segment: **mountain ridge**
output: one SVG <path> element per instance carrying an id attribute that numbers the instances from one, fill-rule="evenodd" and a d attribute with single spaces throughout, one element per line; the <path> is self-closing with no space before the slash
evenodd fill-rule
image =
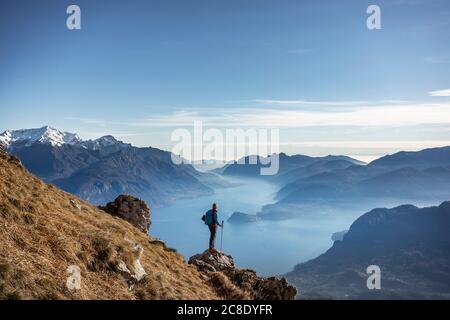
<path id="1" fill-rule="evenodd" d="M 378 205 L 387 206 L 395 206 L 405 202 L 424 203 L 428 204 L 445 201 L 450 198 L 450 147 L 440 147 L 411 152 L 401 152 L 381 158 L 365 166 L 357 165 L 345 165 L 328 170 L 305 170 L 309 167 L 301 167 L 287 173 L 286 184 L 282 184 L 275 198 L 277 202 L 262 207 L 261 217 L 275 219 L 283 217 L 294 217 L 296 212 L 300 215 L 304 213 L 318 211 L 324 212 L 329 211 L 352 212 L 356 214 L 361 211 L 365 211 Z M 289 210 L 292 214 L 286 215 Z"/>
<path id="2" fill-rule="evenodd" d="M 104 150 L 110 148 L 114 150 L 107 151 L 110 153 L 115 152 L 127 147 L 131 147 L 131 144 L 125 143 L 117 139 L 111 135 L 107 135 L 94 139 L 84 140 L 77 134 L 59 130 L 47 125 L 39 128 L 12 130 L 6 130 L 0 134 L 0 144 L 7 148 L 23 147 L 27 147 L 38 144 L 50 145 L 54 147 L 59 147 L 67 145 L 79 146 L 93 151 Z"/>
<path id="3" fill-rule="evenodd" d="M 64 132 L 49 126 L 45 126 L 40 128 L 27 129 L 11 130 L 7 130 L 0 134 L 0 143 L 7 147 L 17 144 L 28 146 L 38 142 L 38 143 L 49 144 L 53 146 L 60 146 L 66 144 L 75 144 L 82 141 L 80 137 L 76 134 L 67 132 Z"/>
<path id="4" fill-rule="evenodd" d="M 209 195 L 214 192 L 213 187 L 227 187 L 226 181 L 215 178 L 208 173 L 200 173 L 189 164 L 175 165 L 171 160 L 171 153 L 157 148 L 139 148 L 115 139 L 112 135 L 108 135 L 92 140 L 83 140 L 75 134 L 61 131 L 45 125 L 43 128 L 6 131 L 0 135 L 2 143 L 7 150 L 19 157 L 23 164 L 35 174 L 46 181 L 54 184 L 95 204 L 103 204 L 111 201 L 121 194 L 134 194 L 148 201 L 154 206 L 159 206 L 169 204 L 175 200 L 192 196 Z"/>
<path id="5" fill-rule="evenodd" d="M 450 235 L 448 231 L 450 227 L 450 201 L 446 201 L 437 206 L 420 208 L 412 205 L 403 205 L 389 209 L 383 208 L 374 209 L 364 214 L 354 221 L 341 240 L 337 240 L 328 251 L 316 258 L 297 266 L 285 276 L 302 290 L 298 298 L 310 299 L 314 298 L 337 299 L 450 299 Z M 368 290 L 366 286 L 366 268 L 370 265 L 378 265 L 381 269 L 381 290 Z"/>

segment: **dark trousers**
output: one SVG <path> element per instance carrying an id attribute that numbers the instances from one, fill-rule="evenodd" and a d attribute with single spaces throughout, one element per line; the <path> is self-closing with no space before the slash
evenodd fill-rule
<path id="1" fill-rule="evenodd" d="M 210 231 L 209 248 L 214 248 L 214 244 L 216 235 L 217 225 L 208 225 Z"/>

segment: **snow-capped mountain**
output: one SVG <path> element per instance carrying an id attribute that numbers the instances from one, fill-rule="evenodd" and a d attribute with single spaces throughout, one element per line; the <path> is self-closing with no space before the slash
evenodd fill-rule
<path id="1" fill-rule="evenodd" d="M 190 165 L 176 165 L 172 161 L 170 152 L 149 147 L 143 148 L 136 147 L 118 140 L 112 136 L 108 135 L 92 140 L 83 140 L 75 134 L 61 131 L 47 126 L 39 129 L 15 130 L 9 130 L 0 134 L 0 144 L 5 145 L 5 150 L 16 156 L 29 171 L 46 181 L 95 204 L 102 204 L 112 201 L 120 194 L 132 194 L 146 200 L 153 205 L 167 204 L 177 199 L 213 194 L 212 184 L 217 184 L 217 179 L 213 179 L 207 174 L 198 172 Z"/>
<path id="2" fill-rule="evenodd" d="M 53 147 L 60 147 L 64 145 L 72 145 L 95 151 L 99 151 L 103 153 L 109 153 L 118 151 L 131 145 L 115 139 L 114 137 L 110 135 L 104 136 L 94 140 L 83 140 L 75 133 L 64 132 L 46 125 L 45 127 L 33 129 L 7 130 L 0 134 L 0 144 L 4 145 L 7 148 L 19 148 L 32 146 L 37 143 L 39 144 L 50 145 Z"/>
<path id="3" fill-rule="evenodd" d="M 43 127 L 34 129 L 8 130 L 4 131 L 0 136 L 0 143 L 7 147 L 14 145 L 26 146 L 30 146 L 36 143 L 47 144 L 54 146 L 61 146 L 64 144 L 76 144 L 82 142 L 81 138 L 76 134 L 67 132 L 63 132 L 57 129 L 47 126 Z"/>
<path id="4" fill-rule="evenodd" d="M 92 140 L 82 141 L 78 143 L 81 146 L 87 149 L 96 151 L 99 150 L 109 149 L 113 148 L 118 150 L 132 145 L 124 143 L 123 142 L 116 139 L 112 136 L 111 135 L 107 135 L 94 140 Z"/>

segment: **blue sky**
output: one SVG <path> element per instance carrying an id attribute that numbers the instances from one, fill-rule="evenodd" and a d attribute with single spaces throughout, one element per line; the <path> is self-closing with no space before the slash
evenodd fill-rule
<path id="1" fill-rule="evenodd" d="M 174 128 L 187 125 L 199 118 L 212 127 L 280 127 L 281 151 L 317 155 L 335 153 L 352 155 L 367 159 L 404 149 L 410 150 L 450 144 L 450 91 L 450 55 L 450 2 L 446 0 L 334 1 L 240 0 L 82 1 L 29 1 L 17 0 L 0 2 L 0 130 L 39 127 L 47 124 L 91 139 L 108 133 L 137 145 L 171 149 L 170 134 Z M 70 31 L 66 28 L 66 7 L 74 3 L 81 7 L 82 30 Z M 366 8 L 370 3 L 381 6 L 382 30 L 368 30 Z"/>

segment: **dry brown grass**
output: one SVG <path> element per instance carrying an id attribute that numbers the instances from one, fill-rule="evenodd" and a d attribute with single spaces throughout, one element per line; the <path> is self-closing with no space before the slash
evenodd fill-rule
<path id="1" fill-rule="evenodd" d="M 207 278 L 199 273 L 196 268 L 187 264 L 182 256 L 146 235 L 127 222 L 109 215 L 89 204 L 75 197 L 41 181 L 26 170 L 12 157 L 4 153 L 0 152 L 0 249 L 0 299 L 219 299 L 218 295 Z M 140 261 L 147 274 L 144 280 L 130 287 L 117 268 L 119 259 L 125 262 L 131 269 L 137 254 L 131 248 L 134 243 L 140 244 L 144 249 Z M 82 281 L 80 290 L 71 291 L 66 287 L 67 269 L 70 265 L 77 265 L 81 270 Z M 80 210 L 71 205 L 70 200 L 74 200 L 82 206 Z"/>
<path id="2" fill-rule="evenodd" d="M 250 295 L 246 292 L 235 286 L 230 280 L 230 279 L 221 272 L 214 272 L 209 274 L 209 282 L 215 289 L 218 295 L 228 300 L 247 300 L 251 299 Z"/>

